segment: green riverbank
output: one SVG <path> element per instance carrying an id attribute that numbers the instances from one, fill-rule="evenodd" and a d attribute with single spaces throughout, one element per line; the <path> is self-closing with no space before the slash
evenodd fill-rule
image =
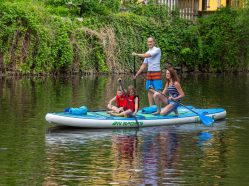
<path id="1" fill-rule="evenodd" d="M 67 74 L 81 73 L 85 74 L 100 73 L 124 73 L 133 71 L 133 58 L 130 54 L 134 51 L 142 52 L 147 50 L 146 43 L 147 36 L 153 36 L 156 40 L 157 44 L 162 50 L 162 68 L 169 62 L 188 71 L 211 72 L 240 71 L 249 71 L 249 8 L 239 9 L 223 9 L 212 15 L 198 19 L 194 22 L 180 18 L 178 11 L 168 12 L 166 7 L 152 4 L 147 6 L 134 4 L 121 5 L 119 0 L 112 0 L 101 3 L 97 1 L 86 1 L 79 11 L 75 0 L 71 4 L 63 0 L 52 1 L 48 0 L 19 0 L 15 1 L 5 0 L 0 6 L 0 75 L 9 74 L 56 74 L 60 73 Z M 138 66 L 142 60 L 136 59 Z"/>

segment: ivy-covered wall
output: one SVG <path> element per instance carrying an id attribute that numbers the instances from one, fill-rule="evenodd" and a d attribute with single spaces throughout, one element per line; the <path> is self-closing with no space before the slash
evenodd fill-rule
<path id="1" fill-rule="evenodd" d="M 177 11 L 168 12 L 166 6 L 129 4 L 121 5 L 119 0 L 104 1 L 100 4 L 98 0 L 86 1 L 76 0 L 68 2 L 64 0 L 5 0 L 0 6 L 0 70 L 2 74 L 11 72 L 25 74 L 76 73 L 97 73 L 128 72 L 133 70 L 133 58 L 130 54 L 134 51 L 143 52 L 147 50 L 146 41 L 147 37 L 152 36 L 156 39 L 157 46 L 162 49 L 162 66 L 169 62 L 176 66 L 187 67 L 188 71 L 198 70 L 203 72 L 242 71 L 249 71 L 249 8 L 239 10 L 223 9 L 212 15 L 201 18 L 194 22 L 181 19 Z M 139 65 L 142 60 L 136 59 Z"/>

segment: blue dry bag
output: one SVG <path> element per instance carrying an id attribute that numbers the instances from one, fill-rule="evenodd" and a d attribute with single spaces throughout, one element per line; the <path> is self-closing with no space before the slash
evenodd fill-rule
<path id="1" fill-rule="evenodd" d="M 67 108 L 63 111 L 66 112 L 67 112 L 73 115 L 83 115 L 87 114 L 87 113 L 88 110 L 86 106 L 82 106 L 79 108 Z"/>

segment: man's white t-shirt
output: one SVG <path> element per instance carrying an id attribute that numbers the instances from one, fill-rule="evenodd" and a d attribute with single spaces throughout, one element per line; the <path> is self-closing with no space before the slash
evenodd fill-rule
<path id="1" fill-rule="evenodd" d="M 148 71 L 161 71 L 160 66 L 161 53 L 161 49 L 154 46 L 153 48 L 149 49 L 146 53 L 150 54 L 152 56 L 148 58 L 145 58 L 143 63 L 147 64 L 148 66 Z"/>

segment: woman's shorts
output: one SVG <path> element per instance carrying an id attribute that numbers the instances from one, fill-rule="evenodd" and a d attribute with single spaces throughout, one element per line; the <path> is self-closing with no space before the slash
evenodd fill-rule
<path id="1" fill-rule="evenodd" d="M 148 92 L 149 88 L 150 87 L 152 86 L 156 91 L 161 90 L 162 90 L 163 86 L 162 84 L 162 80 L 161 79 L 159 80 L 146 80 L 146 89 Z"/>
<path id="2" fill-rule="evenodd" d="M 173 100 L 168 100 L 168 104 L 171 104 L 173 106 L 172 109 L 172 110 L 176 110 L 177 108 L 180 104 L 177 102 L 171 101 Z"/>

